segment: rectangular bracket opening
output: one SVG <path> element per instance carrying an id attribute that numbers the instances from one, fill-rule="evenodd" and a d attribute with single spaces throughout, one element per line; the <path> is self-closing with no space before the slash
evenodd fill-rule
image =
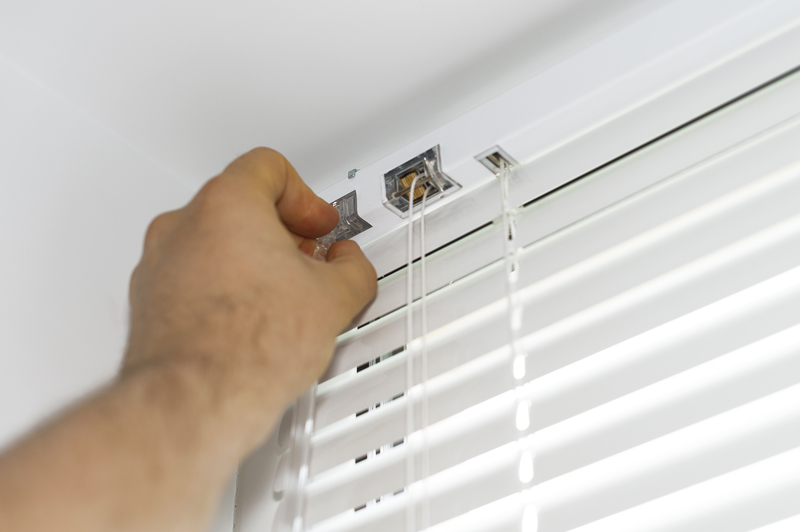
<path id="1" fill-rule="evenodd" d="M 390 210 L 399 216 L 404 218 L 421 205 L 422 199 L 427 190 L 426 204 L 437 200 L 461 188 L 461 186 L 441 170 L 439 145 L 437 145 L 384 174 L 382 178 L 384 190 L 383 204 Z M 414 192 L 410 190 L 414 183 Z"/>
<path id="2" fill-rule="evenodd" d="M 475 159 L 486 167 L 496 175 L 500 173 L 504 164 L 512 168 L 519 166 L 519 164 L 506 152 L 498 146 L 495 146 L 487 150 L 476 156 Z"/>

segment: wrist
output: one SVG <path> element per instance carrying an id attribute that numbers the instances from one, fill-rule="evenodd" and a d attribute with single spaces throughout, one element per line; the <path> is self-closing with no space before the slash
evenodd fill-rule
<path id="1" fill-rule="evenodd" d="M 187 432 L 193 434 L 193 446 L 208 446 L 214 448 L 221 458 L 227 457 L 235 464 L 266 438 L 289 401 L 278 389 L 272 389 L 258 382 L 254 373 L 208 357 L 167 357 L 124 368 L 120 374 L 119 386 L 136 389 L 149 404 L 149 408 L 163 416 L 176 417 Z"/>

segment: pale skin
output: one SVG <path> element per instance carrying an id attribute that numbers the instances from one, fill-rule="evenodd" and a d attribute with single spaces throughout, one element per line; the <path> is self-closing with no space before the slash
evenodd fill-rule
<path id="1" fill-rule="evenodd" d="M 339 220 L 335 209 L 314 195 L 279 153 L 261 147 L 242 156 L 206 184 L 186 207 L 157 217 L 147 231 L 143 255 L 130 283 L 131 324 L 129 340 L 120 374 L 116 380 L 25 437 L 0 456 L 0 529 L 18 532 L 206 531 L 223 487 L 239 462 L 268 437 L 285 408 L 323 372 L 333 352 L 335 337 L 376 294 L 376 272 L 355 243 L 343 240 L 331 247 L 326 264 L 309 258 L 315 238 L 330 232 Z"/>

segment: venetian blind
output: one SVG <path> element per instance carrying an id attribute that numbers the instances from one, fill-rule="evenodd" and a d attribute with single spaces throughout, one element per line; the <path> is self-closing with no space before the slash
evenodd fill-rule
<path id="1" fill-rule="evenodd" d="M 545 196 L 524 197 L 525 183 L 538 178 L 521 165 L 509 176 L 508 205 L 503 209 L 500 180 L 425 217 L 426 231 L 458 231 L 461 210 L 486 209 L 497 214 L 493 221 L 437 250 L 425 250 L 426 320 L 422 323 L 421 260 L 413 264 L 413 341 L 407 340 L 407 274 L 404 264 L 380 280 L 378 296 L 353 329 L 340 336 L 330 369 L 300 408 L 298 437 L 304 449 L 291 467 L 297 515 L 285 509 L 276 525 L 316 532 L 395 531 L 582 531 L 797 530 L 800 499 L 800 78 L 793 74 Z M 397 254 L 405 233 L 389 236 L 366 247 L 367 254 Z M 515 377 L 512 361 L 523 354 L 525 373 Z M 509 252 L 514 269 L 509 283 Z"/>

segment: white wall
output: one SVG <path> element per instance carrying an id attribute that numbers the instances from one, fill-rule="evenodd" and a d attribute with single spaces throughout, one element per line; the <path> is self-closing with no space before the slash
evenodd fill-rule
<path id="1" fill-rule="evenodd" d="M 158 212 L 179 206 L 189 198 L 192 189 L 166 173 L 102 125 L 4 61 L 0 60 L 0 447 L 60 407 L 113 376 L 119 364 L 126 336 L 128 276 L 138 260 L 146 224 Z"/>
<path id="2" fill-rule="evenodd" d="M 195 180 L 257 144 L 269 146 L 285 153 L 304 177 L 319 191 L 344 178 L 349 169 L 364 167 L 670 1 L 668 0 L 406 0 L 399 2 L 305 0 L 277 2 L 249 0 L 142 0 L 134 2 L 36 0 L 0 2 L 0 54 L 26 69 L 87 110 L 175 172 Z"/>
<path id="3" fill-rule="evenodd" d="M 109 129 L 29 76 L 0 59 L 0 449 L 55 411 L 113 377 L 120 362 L 127 332 L 128 307 L 127 290 L 129 275 L 139 258 L 144 232 L 150 219 L 160 212 L 179 207 L 189 199 L 195 187 L 181 182 Z M 231 530 L 234 484 L 228 485 L 212 529 L 219 532 Z"/>

